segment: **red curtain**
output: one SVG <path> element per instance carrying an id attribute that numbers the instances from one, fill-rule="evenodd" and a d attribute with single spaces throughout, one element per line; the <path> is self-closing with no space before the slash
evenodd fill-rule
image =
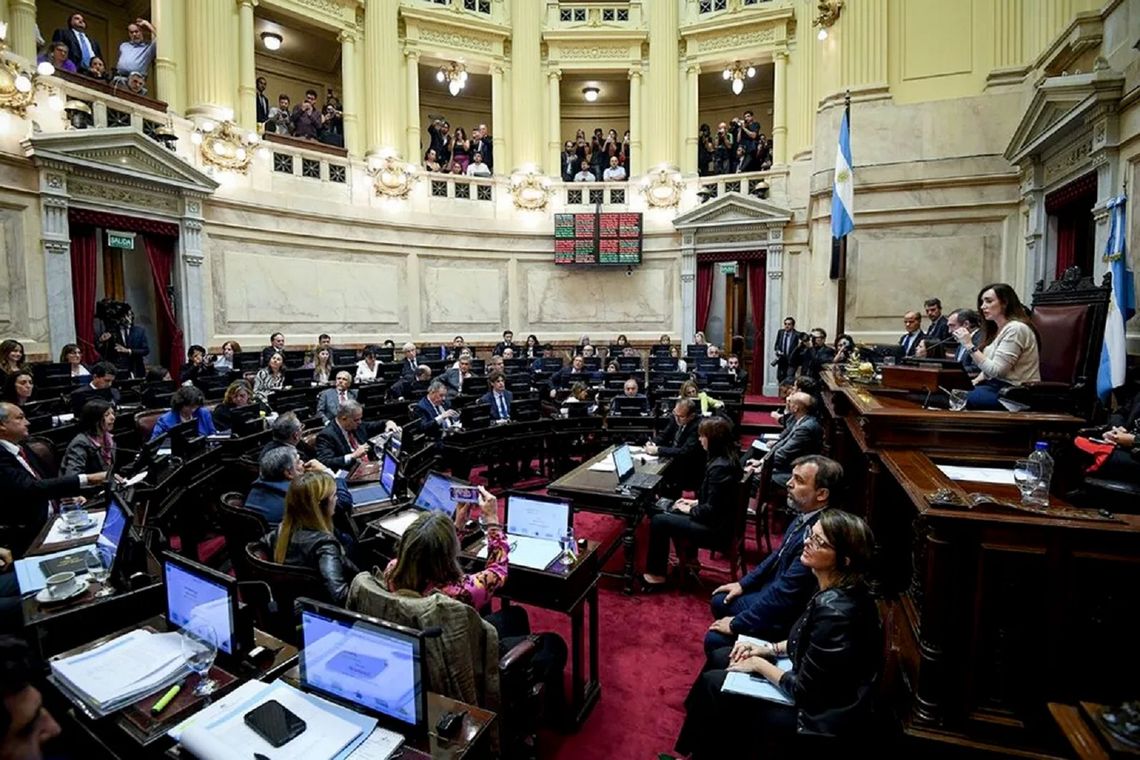
<path id="1" fill-rule="evenodd" d="M 99 361 L 95 343 L 94 318 L 97 289 L 97 242 L 94 228 L 71 227 L 70 251 L 76 342 L 80 347 L 85 362 L 89 364 Z"/>
<path id="2" fill-rule="evenodd" d="M 766 288 L 766 266 L 764 261 L 753 261 L 748 263 L 748 290 L 753 322 L 753 349 L 751 365 L 749 369 L 750 380 L 749 392 L 758 393 L 762 392 L 765 361 L 765 349 L 768 339 L 763 333 L 765 314 Z"/>
<path id="3" fill-rule="evenodd" d="M 178 323 L 170 290 L 174 260 L 174 251 L 175 239 L 147 234 L 143 239 L 152 274 L 155 290 L 156 303 L 158 307 L 158 328 L 160 343 L 160 356 L 173 377 L 177 380 L 185 354 L 182 331 Z"/>
<path id="4" fill-rule="evenodd" d="M 1076 264 L 1076 249 L 1078 230 L 1075 218 L 1070 213 L 1058 217 L 1058 242 L 1055 278 L 1059 279 L 1067 269 Z"/>
<path id="5" fill-rule="evenodd" d="M 705 331 L 710 313 L 713 287 L 713 264 L 709 262 L 699 262 L 697 267 L 696 284 L 696 330 L 701 332 Z"/>

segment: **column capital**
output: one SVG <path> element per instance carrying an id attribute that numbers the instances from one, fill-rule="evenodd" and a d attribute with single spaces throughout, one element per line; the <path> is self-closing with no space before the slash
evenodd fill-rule
<path id="1" fill-rule="evenodd" d="M 505 72 L 505 66 L 501 64 L 496 63 L 489 66 L 489 70 L 491 75 L 497 75 L 502 76 Z"/>
<path id="2" fill-rule="evenodd" d="M 240 7 L 248 7 L 252 9 L 259 5 L 259 0 L 236 0 L 236 5 Z"/>
<path id="3" fill-rule="evenodd" d="M 421 54 L 419 50 L 412 48 L 406 48 L 404 51 L 405 58 L 410 63 L 418 63 L 421 56 Z"/>
<path id="4" fill-rule="evenodd" d="M 638 65 L 631 66 L 627 73 L 628 77 L 631 81 L 635 78 L 641 78 L 644 73 L 639 63 Z"/>
<path id="5" fill-rule="evenodd" d="M 778 61 L 787 62 L 789 55 L 788 51 L 784 49 L 779 49 L 781 50 L 776 50 L 773 54 L 774 61 Z"/>
<path id="6" fill-rule="evenodd" d="M 699 75 L 701 72 L 701 67 L 699 63 L 694 63 L 687 64 L 686 70 L 689 75 Z"/>
<path id="7" fill-rule="evenodd" d="M 356 31 L 351 29 L 342 29 L 337 36 L 337 41 L 342 44 L 347 43 L 354 44 L 358 38 Z"/>
<path id="8" fill-rule="evenodd" d="M 561 69 L 557 68 L 551 68 L 548 72 L 548 77 L 552 80 L 556 80 L 560 81 L 562 77 L 562 73 Z"/>

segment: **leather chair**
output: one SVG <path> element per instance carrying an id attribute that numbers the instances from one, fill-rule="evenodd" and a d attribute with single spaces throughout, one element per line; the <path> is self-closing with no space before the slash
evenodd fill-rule
<path id="1" fill-rule="evenodd" d="M 58 476 L 60 464 L 56 454 L 54 445 L 50 439 L 38 436 L 31 436 L 23 443 L 42 463 L 46 471 L 42 475 L 47 478 L 52 478 Z"/>
<path id="2" fill-rule="evenodd" d="M 732 531 L 727 541 L 723 546 L 714 548 L 713 553 L 723 553 L 728 562 L 728 573 L 730 581 L 734 581 L 748 573 L 744 555 L 745 551 L 745 541 L 751 494 L 751 486 L 752 476 L 745 474 L 742 478 L 738 488 L 737 502 L 734 508 Z M 702 570 L 708 569 L 702 565 Z"/>
<path id="3" fill-rule="evenodd" d="M 1093 417 L 1097 407 L 1096 384 L 1111 286 L 1111 272 L 1106 272 L 1101 285 L 1096 285 L 1091 277 L 1082 277 L 1080 267 L 1072 267 L 1046 288 L 1043 281 L 1038 282 L 1033 296 L 1032 319 L 1039 337 L 1039 348 L 1041 381 L 1003 389 L 1001 396 L 1025 405 L 1036 411 L 1069 413 L 1088 420 Z"/>
<path id="4" fill-rule="evenodd" d="M 220 497 L 218 517 L 225 540 L 226 547 L 236 576 L 239 580 L 253 579 L 244 548 L 248 543 L 260 541 L 269 532 L 270 526 L 261 514 L 244 507 L 244 496 L 236 492 L 227 492 Z"/>
<path id="5" fill-rule="evenodd" d="M 258 627 L 289 643 L 300 645 L 298 630 L 298 616 L 295 609 L 296 599 L 302 597 L 328 601 L 328 594 L 322 578 L 316 569 L 275 563 L 259 540 L 246 544 L 244 551 L 252 580 L 264 582 L 272 594 L 243 594 L 253 608 Z M 250 587 L 256 589 L 257 585 Z"/>
<path id="6" fill-rule="evenodd" d="M 135 416 L 135 425 L 141 444 L 149 441 L 159 417 L 169 411 L 169 409 L 150 409 L 139 412 Z"/>
<path id="7" fill-rule="evenodd" d="M 781 505 L 786 503 L 787 493 L 785 489 L 772 481 L 773 466 L 772 457 L 764 457 L 760 472 L 754 475 L 754 480 L 757 485 L 755 493 L 755 504 L 751 511 L 755 522 L 756 543 L 758 548 L 763 539 L 768 553 L 772 552 L 771 533 L 771 525 L 773 512 Z"/>

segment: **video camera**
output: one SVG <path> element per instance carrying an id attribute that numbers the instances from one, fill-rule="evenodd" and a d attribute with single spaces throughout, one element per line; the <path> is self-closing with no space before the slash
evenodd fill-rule
<path id="1" fill-rule="evenodd" d="M 127 321 L 132 311 L 130 305 L 124 302 L 109 298 L 98 301 L 95 308 L 95 315 L 103 324 L 105 331 L 115 331 L 121 328 Z"/>

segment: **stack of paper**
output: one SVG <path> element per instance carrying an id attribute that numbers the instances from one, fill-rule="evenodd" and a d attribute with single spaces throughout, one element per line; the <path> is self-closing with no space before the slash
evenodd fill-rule
<path id="1" fill-rule="evenodd" d="M 53 660 L 51 664 L 53 673 L 69 692 L 99 715 L 106 715 L 149 695 L 164 689 L 189 675 L 178 633 L 156 633 L 139 628 L 85 652 Z"/>
<path id="2" fill-rule="evenodd" d="M 616 472 L 616 467 L 613 462 L 612 457 L 607 457 L 591 465 L 587 470 L 601 472 Z"/>
<path id="3" fill-rule="evenodd" d="M 750 673 L 729 672 L 722 685 L 722 691 L 732 693 L 764 699 L 782 704 L 793 705 L 793 700 L 778 687 L 764 677 Z M 792 661 L 786 657 L 781 657 L 776 660 L 776 666 L 781 670 L 786 672 L 792 669 Z M 747 636 L 740 636 L 738 640 L 756 645 L 768 645 L 767 641 Z"/>

